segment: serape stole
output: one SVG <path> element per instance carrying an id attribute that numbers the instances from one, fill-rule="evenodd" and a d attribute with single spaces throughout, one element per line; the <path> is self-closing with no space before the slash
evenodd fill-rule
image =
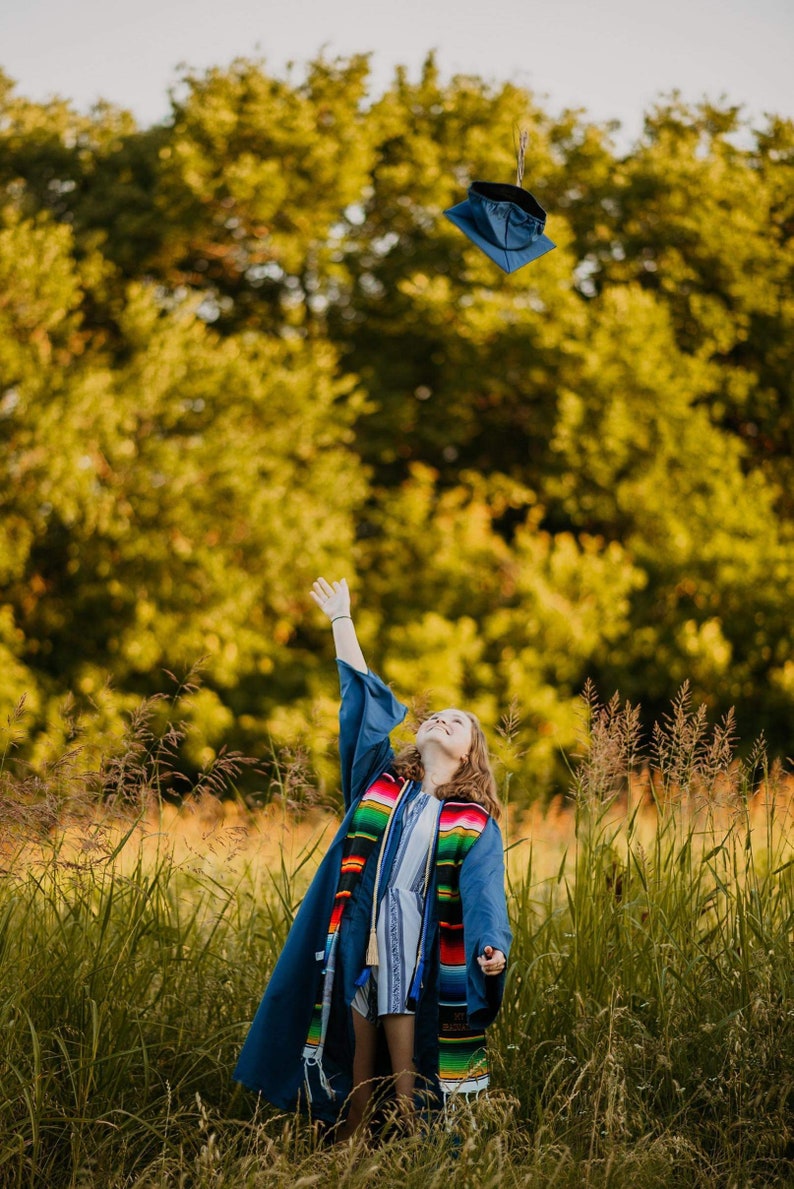
<path id="1" fill-rule="evenodd" d="M 476 1093 L 488 1087 L 488 1073 L 485 1032 L 471 1030 L 467 1023 L 467 968 L 463 932 L 463 918 L 459 884 L 461 864 L 489 821 L 487 811 L 475 803 L 446 801 L 441 810 L 435 844 L 436 894 L 439 923 L 439 1081 L 443 1094 Z M 318 994 L 303 1052 L 306 1069 L 306 1096 L 310 1103 L 309 1067 L 316 1066 L 322 1090 L 331 1098 L 336 1097 L 321 1067 L 334 983 L 336 949 L 342 917 L 368 859 L 379 850 L 394 812 L 409 782 L 400 785 L 390 773 L 384 773 L 368 788 L 355 811 L 343 847 L 339 879 L 328 928 Z M 420 992 L 422 956 L 420 952 L 414 983 L 417 996 Z"/>
<path id="2" fill-rule="evenodd" d="M 476 803 L 446 801 L 440 814 L 436 855 L 436 896 L 439 924 L 439 1000 L 438 1073 L 441 1089 L 445 1097 L 455 1093 L 479 1093 L 487 1088 L 489 1079 L 485 1032 L 470 1029 L 467 1022 L 467 967 L 464 938 L 462 905 L 459 886 L 461 865 L 487 824 L 488 812 Z"/>
<path id="3" fill-rule="evenodd" d="M 353 815 L 343 847 L 339 879 L 331 913 L 325 945 L 323 967 L 319 985 L 319 997 L 315 1003 L 303 1053 L 305 1066 L 317 1066 L 323 1090 L 333 1099 L 334 1094 L 324 1075 L 322 1059 L 330 1011 L 335 969 L 336 948 L 344 912 L 368 859 L 379 847 L 395 807 L 409 782 L 400 783 L 387 771 L 373 783 L 362 797 Z M 307 1068 L 306 1088 L 307 1098 L 311 1100 Z"/>

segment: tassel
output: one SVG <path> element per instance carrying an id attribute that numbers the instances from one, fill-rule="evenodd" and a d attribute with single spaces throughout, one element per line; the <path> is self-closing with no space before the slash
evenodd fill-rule
<path id="1" fill-rule="evenodd" d="M 310 1072 L 312 1068 L 316 1068 L 320 1087 L 330 1101 L 334 1101 L 336 1097 L 336 1092 L 331 1085 L 323 1067 L 322 1062 L 315 1051 L 311 1056 L 304 1056 L 303 1062 L 304 1066 L 304 1084 L 307 1101 L 310 1106 L 313 1102 L 310 1080 Z"/>
<path id="2" fill-rule="evenodd" d="M 379 901 L 379 890 L 384 854 L 387 848 L 396 809 L 406 790 L 411 784 L 411 780 L 406 778 L 390 811 L 388 821 L 381 839 L 375 875 L 372 904 L 371 926 L 365 960 L 366 965 L 371 968 L 377 968 L 379 964 L 377 937 L 377 913 Z"/>
<path id="3" fill-rule="evenodd" d="M 519 135 L 519 140 L 517 148 L 517 167 L 516 186 L 520 188 L 523 182 L 525 158 L 529 135 L 527 129 L 521 129 Z"/>
<path id="4" fill-rule="evenodd" d="M 329 1082 L 321 1062 L 319 1065 L 319 1078 L 321 1087 L 331 1101 L 336 1100 L 336 1093 Z"/>
<path id="5" fill-rule="evenodd" d="M 424 960 L 420 958 L 417 965 L 411 984 L 406 1002 L 406 1009 L 410 1012 L 416 1012 L 418 1005 L 419 997 L 423 986 Z"/>
<path id="6" fill-rule="evenodd" d="M 370 970 L 369 966 L 365 966 L 360 974 L 355 981 L 355 987 L 363 987 L 368 982 L 370 975 Z"/>

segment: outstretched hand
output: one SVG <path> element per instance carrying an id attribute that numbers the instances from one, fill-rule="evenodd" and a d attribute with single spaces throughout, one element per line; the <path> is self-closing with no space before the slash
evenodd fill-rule
<path id="1" fill-rule="evenodd" d="M 339 616 L 350 616 L 350 595 L 346 579 L 342 579 L 329 584 L 323 577 L 319 577 L 313 584 L 310 595 L 323 613 L 331 620 Z"/>
<path id="2" fill-rule="evenodd" d="M 483 954 L 477 958 L 478 963 L 486 976 L 491 976 L 500 974 L 506 968 L 506 958 L 503 952 L 487 944 L 483 949 Z"/>

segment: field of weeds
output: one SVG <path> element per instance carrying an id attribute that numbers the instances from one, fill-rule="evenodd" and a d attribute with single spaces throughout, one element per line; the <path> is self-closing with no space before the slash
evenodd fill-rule
<path id="1" fill-rule="evenodd" d="M 766 1186 L 794 1184 L 794 800 L 783 772 L 769 771 L 760 748 L 745 764 L 735 760 L 730 724 L 711 728 L 683 696 L 640 753 L 636 713 L 629 707 L 591 705 L 587 747 L 572 765 L 572 795 L 540 811 L 508 816 L 509 902 L 515 936 L 502 1015 L 491 1033 L 493 1088 L 488 1097 L 427 1133 L 324 1147 L 306 1121 L 267 1108 L 229 1080 L 237 1052 L 306 884 L 336 820 L 319 808 L 295 816 L 283 796 L 256 813 L 219 799 L 210 780 L 177 808 L 160 803 L 147 750 L 130 746 L 93 784 L 66 761 L 34 779 L 4 768 L 0 894 L 0 1186 L 90 1189 L 306 1186 L 386 1187 L 591 1186 Z"/>

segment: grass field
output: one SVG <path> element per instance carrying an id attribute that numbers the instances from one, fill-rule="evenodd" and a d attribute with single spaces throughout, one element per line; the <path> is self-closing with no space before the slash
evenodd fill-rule
<path id="1" fill-rule="evenodd" d="M 229 1080 L 236 1054 L 334 818 L 318 809 L 296 816 L 276 802 L 254 815 L 205 792 L 181 810 L 159 806 L 149 784 L 126 780 L 124 801 L 80 799 L 76 823 L 67 765 L 36 786 L 4 772 L 0 893 L 0 1186 L 107 1189 L 126 1187 L 419 1186 L 765 1186 L 794 1184 L 794 800 L 784 775 L 767 771 L 760 753 L 743 766 L 733 756 L 729 729 L 710 727 L 682 701 L 649 746 L 650 767 L 634 754 L 637 730 L 630 708 L 594 708 L 587 753 L 572 773 L 572 797 L 508 820 L 509 900 L 515 935 L 503 1012 L 491 1033 L 493 1088 L 488 1098 L 430 1133 L 324 1149 L 305 1121 L 265 1108 Z"/>

